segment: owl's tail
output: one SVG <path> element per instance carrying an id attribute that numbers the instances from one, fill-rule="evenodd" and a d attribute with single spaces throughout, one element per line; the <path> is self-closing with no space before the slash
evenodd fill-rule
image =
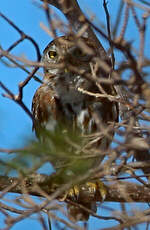
<path id="1" fill-rule="evenodd" d="M 69 204 L 67 204 L 67 208 L 68 214 L 69 219 L 70 219 L 75 222 L 80 221 L 88 221 L 90 216 L 92 213 L 96 213 L 97 209 L 96 202 L 88 202 L 86 203 L 79 203 L 81 204 L 76 203 L 75 205 Z"/>

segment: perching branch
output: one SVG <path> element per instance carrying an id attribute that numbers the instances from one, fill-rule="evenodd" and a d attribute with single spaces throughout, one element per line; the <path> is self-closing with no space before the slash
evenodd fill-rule
<path id="1" fill-rule="evenodd" d="M 53 181 L 54 177 L 52 176 L 47 176 L 43 174 L 34 174 L 30 176 L 29 176 L 23 180 L 20 184 L 20 179 L 12 177 L 2 176 L 0 176 L 0 190 L 1 192 L 8 188 L 9 188 L 8 192 L 10 192 L 22 194 L 23 190 L 26 189 L 30 195 L 38 196 L 42 196 L 43 197 L 44 192 L 46 196 L 50 196 L 54 194 L 55 198 L 61 198 L 63 193 L 65 192 L 68 185 L 64 185 L 64 188 L 62 185 L 56 184 L 54 186 Z M 106 187 L 107 190 L 107 194 L 104 202 L 150 202 L 150 188 L 133 183 L 125 182 L 116 182 Z M 78 186 L 79 190 L 78 202 L 82 201 L 82 203 L 84 198 L 84 200 L 101 202 L 102 200 L 98 187 L 96 191 L 91 191 L 89 187 L 85 184 L 81 184 L 83 185 Z M 68 195 L 65 199 L 71 199 L 71 197 L 68 193 Z M 39 186 L 39 191 L 37 190 L 37 186 Z M 74 200 L 73 196 L 72 199 Z M 56 196 L 55 194 L 56 191 Z"/>

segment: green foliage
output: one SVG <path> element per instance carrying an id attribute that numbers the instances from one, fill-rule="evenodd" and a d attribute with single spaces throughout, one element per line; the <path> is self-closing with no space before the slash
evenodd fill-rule
<path id="1" fill-rule="evenodd" d="M 82 152 L 82 147 L 84 138 L 77 132 L 67 131 L 64 129 L 57 130 L 56 132 L 50 132 L 41 128 L 40 133 L 40 140 L 31 140 L 27 146 L 15 153 L 15 155 L 11 161 L 8 161 L 6 166 L 7 168 L 7 172 L 11 172 L 14 171 L 21 174 L 26 175 L 37 172 L 37 170 L 41 168 L 45 163 L 49 162 L 53 166 L 56 171 L 56 179 L 61 183 L 65 183 L 80 175 L 82 175 L 87 172 L 90 167 L 92 160 L 88 157 L 88 153 L 86 159 L 86 154 Z"/>

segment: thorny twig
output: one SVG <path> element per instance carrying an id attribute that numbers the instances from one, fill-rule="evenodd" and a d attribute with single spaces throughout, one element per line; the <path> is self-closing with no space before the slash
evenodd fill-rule
<path id="1" fill-rule="evenodd" d="M 28 35 L 27 35 L 21 30 L 8 18 L 3 14 L 0 11 L 0 16 L 5 20 L 20 34 L 21 38 L 19 39 L 10 46 L 6 51 L 8 53 L 17 46 L 23 41 L 26 39 L 30 41 L 32 43 L 36 50 L 37 57 L 37 61 L 40 61 L 41 57 L 40 51 L 38 46 L 34 39 L 32 38 Z M 11 63 L 12 62 L 17 66 L 23 70 L 27 73 L 31 73 L 21 65 L 18 63 L 13 59 L 11 59 Z M 34 76 L 33 77 L 34 79 L 39 82 L 42 83 L 42 82 L 38 77 Z M 3 56 L 1 53 L 0 58 L 4 57 Z"/>
<path id="2" fill-rule="evenodd" d="M 129 20 L 129 6 L 127 3 L 126 6 L 124 16 L 124 20 L 122 28 L 118 39 L 121 41 L 122 40 L 124 40 L 125 30 L 126 32 L 128 22 Z"/>
<path id="3" fill-rule="evenodd" d="M 32 120 L 33 122 L 33 117 L 31 112 L 30 111 L 23 102 L 22 100 L 23 98 L 23 89 L 31 79 L 38 69 L 38 67 L 35 67 L 31 73 L 29 75 L 24 81 L 20 83 L 18 89 L 19 89 L 19 93 L 18 95 L 14 95 L 1 81 L 0 83 L 0 87 L 4 89 L 3 90 L 8 94 L 3 94 L 3 96 L 8 98 L 12 100 L 18 104 L 19 104 L 19 105 L 29 116 Z"/>
<path id="4" fill-rule="evenodd" d="M 45 10 L 46 15 L 48 23 L 49 23 L 49 31 L 51 31 L 51 35 L 53 39 L 55 39 L 57 35 L 56 33 L 56 29 L 54 23 L 54 22 L 51 16 L 51 10 L 47 2 L 46 1 L 43 3 L 43 7 Z"/>
<path id="5" fill-rule="evenodd" d="M 139 31 L 140 37 L 140 43 L 139 56 L 138 65 L 140 72 L 142 67 L 143 62 L 144 54 L 145 36 L 146 26 L 146 20 L 148 16 L 149 15 L 145 13 L 143 16 L 143 20 L 141 24 L 140 22 L 133 6 L 132 4 L 131 7 L 132 14 L 136 24 Z"/>
<path id="6" fill-rule="evenodd" d="M 6 20 L 20 35 L 21 36 L 21 40 L 20 40 L 11 47 L 11 49 L 15 47 L 17 45 L 22 41 L 25 39 L 29 40 L 33 45 L 35 47 L 37 56 L 37 61 L 40 61 L 41 57 L 39 47 L 33 38 L 28 35 L 27 35 L 20 29 L 9 19 L 3 14 L 0 12 L 0 16 Z"/>
<path id="7" fill-rule="evenodd" d="M 110 25 L 110 19 L 109 12 L 107 6 L 106 0 L 104 0 L 103 3 L 104 8 L 106 15 L 107 28 L 109 41 L 111 53 L 112 68 L 113 70 L 115 66 L 115 58 L 113 48 L 113 46 L 110 41 L 112 40 L 111 32 Z"/>

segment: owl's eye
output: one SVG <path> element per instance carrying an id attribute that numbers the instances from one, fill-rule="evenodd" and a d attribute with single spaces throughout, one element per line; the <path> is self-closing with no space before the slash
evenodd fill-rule
<path id="1" fill-rule="evenodd" d="M 80 57 L 85 55 L 81 49 L 77 48 L 73 51 L 73 55 L 77 57 Z"/>
<path id="2" fill-rule="evenodd" d="M 52 59 L 56 58 L 57 56 L 57 52 L 55 51 L 49 51 L 48 54 L 49 58 Z"/>

